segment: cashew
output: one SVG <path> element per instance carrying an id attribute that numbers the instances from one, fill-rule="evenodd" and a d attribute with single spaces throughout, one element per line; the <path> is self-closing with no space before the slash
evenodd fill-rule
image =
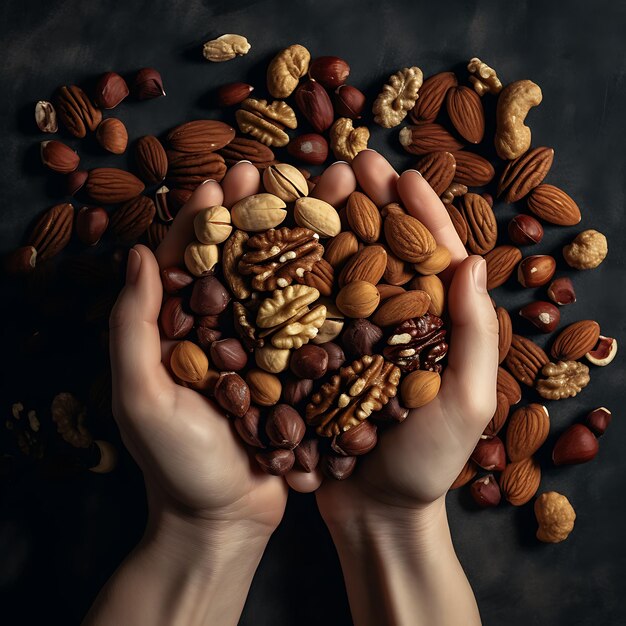
<path id="1" fill-rule="evenodd" d="M 530 108 L 538 105 L 542 100 L 541 88 L 530 80 L 519 80 L 508 85 L 502 90 L 497 103 L 496 120 L 497 124 L 495 140 L 495 145 L 498 156 L 503 159 L 515 159 L 527 151 L 531 145 L 531 130 L 524 122 Z"/>

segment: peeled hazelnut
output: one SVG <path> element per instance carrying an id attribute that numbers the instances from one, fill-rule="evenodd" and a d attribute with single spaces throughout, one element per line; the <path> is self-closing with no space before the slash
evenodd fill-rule
<path id="1" fill-rule="evenodd" d="M 234 426 L 242 440 L 246 443 L 254 447 L 262 448 L 266 447 L 260 437 L 260 425 L 261 417 L 259 408 L 250 404 L 249 410 L 241 417 L 234 418 Z"/>
<path id="2" fill-rule="evenodd" d="M 371 419 L 381 422 L 402 422 L 408 415 L 409 409 L 400 405 L 399 397 L 395 396 L 388 401 L 386 405 L 384 405 L 380 411 L 372 413 Z"/>
<path id="3" fill-rule="evenodd" d="M 532 216 L 524 214 L 519 214 L 512 218 L 508 226 L 508 230 L 509 236 L 512 242 L 518 245 L 531 245 L 539 243 L 542 239 L 544 234 L 543 228 L 540 222 Z"/>
<path id="4" fill-rule="evenodd" d="M 106 230 L 109 222 L 109 218 L 105 209 L 101 207 L 83 207 L 77 212 L 76 221 L 76 232 L 78 239 L 87 245 L 92 246 L 97 244 Z"/>
<path id="5" fill-rule="evenodd" d="M 248 386 L 244 380 L 235 372 L 223 372 L 220 376 L 215 385 L 214 394 L 215 399 L 224 410 L 236 417 L 241 417 L 245 415 L 250 406 L 250 391 Z"/>
<path id="6" fill-rule="evenodd" d="M 271 406 L 276 404 L 280 400 L 282 389 L 282 385 L 279 378 L 273 374 L 257 368 L 253 368 L 248 371 L 246 375 L 246 381 L 249 387 L 252 400 L 257 404 L 263 406 Z"/>
<path id="7" fill-rule="evenodd" d="M 277 447 L 292 450 L 301 442 L 306 431 L 306 426 L 304 421 L 297 411 L 287 404 L 279 404 L 272 408 L 268 416 L 265 427 L 266 431 L 271 443 Z"/>
<path id="8" fill-rule="evenodd" d="M 470 488 L 470 492 L 475 502 L 482 507 L 493 507 L 498 505 L 501 500 L 501 492 L 499 486 L 492 473 L 477 479 L 473 482 Z"/>
<path id="9" fill-rule="evenodd" d="M 327 352 L 319 346 L 311 344 L 305 344 L 292 353 L 290 361 L 290 369 L 296 377 L 316 380 L 322 377 L 327 371 L 329 357 Z"/>
<path id="10" fill-rule="evenodd" d="M 218 105 L 224 107 L 233 106 L 240 103 L 248 97 L 254 89 L 254 87 L 248 84 L 241 82 L 235 82 L 221 86 L 217 91 L 217 101 Z"/>
<path id="11" fill-rule="evenodd" d="M 320 347 L 325 350 L 328 355 L 327 371 L 334 371 L 339 369 L 345 362 L 346 358 L 344 352 L 338 344 L 331 342 L 320 344 Z"/>
<path id="12" fill-rule="evenodd" d="M 281 398 L 286 403 L 292 406 L 299 404 L 311 394 L 313 387 L 313 381 L 309 379 L 297 379 L 289 376 L 283 383 L 282 394 Z"/>
<path id="13" fill-rule="evenodd" d="M 499 437 L 495 436 L 489 439 L 480 439 L 473 452 L 471 458 L 475 463 L 484 469 L 490 471 L 503 471 L 506 465 L 506 456 L 504 444 Z"/>
<path id="14" fill-rule="evenodd" d="M 600 335 L 598 342 L 594 349 L 586 353 L 585 356 L 589 362 L 597 366 L 605 366 L 611 363 L 616 356 L 618 344 L 616 339 Z"/>
<path id="15" fill-rule="evenodd" d="M 107 72 L 102 75 L 96 84 L 94 92 L 94 99 L 97 105 L 104 109 L 113 109 L 125 99 L 129 93 L 128 87 L 124 79 L 118 74 L 114 72 Z"/>
<path id="16" fill-rule="evenodd" d="M 228 291 L 216 277 L 211 275 L 207 275 L 197 279 L 194 283 L 190 301 L 190 307 L 192 311 L 198 315 L 219 315 L 228 305 L 230 301 L 230 295 Z"/>
<path id="17" fill-rule="evenodd" d="M 77 169 L 80 159 L 76 151 L 60 141 L 51 140 L 41 142 L 40 147 L 40 154 L 42 163 L 50 169 L 58 173 L 65 174 L 69 174 Z"/>
<path id="18" fill-rule="evenodd" d="M 208 358 L 201 348 L 195 344 L 189 341 L 182 341 L 176 345 L 171 354 L 170 359 L 170 366 L 172 371 L 177 378 L 185 382 L 192 383 L 196 383 L 202 381 L 206 376 L 208 369 Z"/>
<path id="19" fill-rule="evenodd" d="M 556 261 L 551 255 L 533 255 L 523 259 L 518 266 L 517 276 L 520 283 L 523 287 L 534 288 L 545 284 L 550 281 L 556 269 Z"/>
<path id="20" fill-rule="evenodd" d="M 169 339 L 181 339 L 187 336 L 193 328 L 194 324 L 194 317 L 185 311 L 183 307 L 183 299 L 177 296 L 172 296 L 164 300 L 160 315 L 160 320 L 161 328 L 165 336 Z"/>
<path id="21" fill-rule="evenodd" d="M 176 267 L 171 267 L 161 270 L 161 279 L 165 292 L 172 294 L 176 293 L 193 283 L 194 278 L 186 271 Z"/>
<path id="22" fill-rule="evenodd" d="M 344 117 L 355 120 L 360 118 L 366 102 L 366 97 L 361 91 L 354 87 L 349 85 L 342 85 L 335 90 L 334 95 L 334 104 L 337 117 Z"/>
<path id="23" fill-rule="evenodd" d="M 598 452 L 599 448 L 598 441 L 590 429 L 586 426 L 582 424 L 574 424 L 564 431 L 558 439 L 553 449 L 552 458 L 555 465 L 578 464 L 587 462 L 593 459 Z"/>
<path id="24" fill-rule="evenodd" d="M 128 142 L 128 134 L 125 125 L 119 119 L 113 118 L 107 118 L 100 123 L 96 131 L 96 137 L 101 146 L 106 150 L 114 154 L 121 154 L 125 152 Z"/>
<path id="25" fill-rule="evenodd" d="M 585 422 L 588 428 L 597 436 L 602 436 L 610 424 L 612 416 L 611 412 L 606 407 L 600 407 L 588 413 L 585 419 Z"/>
<path id="26" fill-rule="evenodd" d="M 244 368 L 247 364 L 248 356 L 241 343 L 237 338 L 227 338 L 211 343 L 210 352 L 211 361 L 216 368 L 221 371 L 238 371 Z"/>
<path id="27" fill-rule="evenodd" d="M 354 471 L 356 464 L 356 457 L 352 456 L 344 456 L 329 454 L 322 457 L 321 463 L 324 473 L 328 476 L 336 480 L 343 480 L 349 477 Z"/>
<path id="28" fill-rule="evenodd" d="M 88 176 L 88 172 L 84 170 L 77 170 L 67 175 L 66 180 L 66 190 L 67 194 L 72 196 L 77 194 L 79 190 L 83 187 L 87 180 Z"/>
<path id="29" fill-rule="evenodd" d="M 369 355 L 374 354 L 378 343 L 382 340 L 383 334 L 381 329 L 367 319 L 359 318 L 350 321 L 342 336 L 342 342 L 344 350 L 348 359 L 353 360 L 360 358 L 365 355 Z"/>
<path id="30" fill-rule="evenodd" d="M 310 438 L 306 439 L 303 439 L 300 443 L 294 450 L 295 458 L 297 463 L 303 471 L 309 473 L 314 471 L 318 465 L 320 456 L 319 451 L 319 440 L 316 438 Z"/>
<path id="31" fill-rule="evenodd" d="M 58 131 L 58 127 L 56 111 L 52 103 L 45 101 L 37 101 L 35 108 L 35 120 L 38 127 L 41 132 L 50 133 L 55 133 Z"/>
<path id="32" fill-rule="evenodd" d="M 377 426 L 368 420 L 366 420 L 335 437 L 332 443 L 333 450 L 339 454 L 347 456 L 356 456 L 365 454 L 369 452 L 376 446 L 377 440 Z"/>
<path id="33" fill-rule="evenodd" d="M 160 73 L 156 70 L 152 68 L 143 68 L 137 72 L 134 78 L 132 88 L 133 95 L 139 100 L 145 100 L 165 96 L 162 79 Z"/>
<path id="34" fill-rule="evenodd" d="M 309 66 L 309 76 L 328 89 L 333 89 L 344 84 L 350 73 L 350 66 L 346 61 L 336 56 L 322 56 L 313 60 Z"/>
<path id="35" fill-rule="evenodd" d="M 537 301 L 524 306 L 519 311 L 520 316 L 526 319 L 542 332 L 549 333 L 555 330 L 560 321 L 560 311 L 556 306 L 548 302 Z"/>
<path id="36" fill-rule="evenodd" d="M 277 449 L 265 452 L 258 452 L 255 457 L 260 467 L 267 473 L 274 475 L 280 476 L 285 474 L 292 469 L 295 461 L 295 457 L 292 450 L 282 449 Z"/>
<path id="37" fill-rule="evenodd" d="M 230 236 L 232 229 L 230 212 L 224 207 L 219 205 L 206 208 L 197 213 L 194 219 L 194 230 L 197 239 L 204 244 L 218 244 L 223 242 Z"/>
<path id="38" fill-rule="evenodd" d="M 309 133 L 293 138 L 287 146 L 288 153 L 293 157 L 305 163 L 313 165 L 321 165 L 327 160 L 329 147 L 327 141 L 323 136 L 316 133 Z"/>
<path id="39" fill-rule="evenodd" d="M 558 305 L 567 305 L 576 302 L 576 294 L 571 279 L 567 277 L 561 277 L 552 281 L 547 292 L 550 299 Z"/>

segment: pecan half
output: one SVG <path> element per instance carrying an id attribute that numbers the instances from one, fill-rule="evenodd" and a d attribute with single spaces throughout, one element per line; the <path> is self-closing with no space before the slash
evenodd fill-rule
<path id="1" fill-rule="evenodd" d="M 29 239 L 28 244 L 36 249 L 38 259 L 43 261 L 57 255 L 69 242 L 71 237 L 74 214 L 74 208 L 70 203 L 56 205 L 47 211 L 41 217 L 35 225 Z"/>
<path id="2" fill-rule="evenodd" d="M 265 145 L 280 147 L 287 145 L 289 137 L 284 128 L 296 129 L 297 125 L 295 113 L 291 107 L 283 101 L 277 100 L 270 104 L 265 100 L 260 100 L 248 98 L 241 103 L 241 108 L 234 114 L 241 132 L 249 134 Z"/>
<path id="3" fill-rule="evenodd" d="M 236 298 L 243 300 L 247 299 L 251 293 L 248 285 L 238 270 L 238 264 L 245 251 L 245 244 L 248 240 L 249 236 L 246 232 L 239 230 L 235 230 L 224 244 L 222 251 L 222 270 L 225 278 L 231 291 Z"/>
<path id="4" fill-rule="evenodd" d="M 102 119 L 102 112 L 94 106 L 89 98 L 81 88 L 76 86 L 62 86 L 59 90 L 56 99 L 56 109 L 58 117 L 72 135 L 78 138 L 86 137 L 87 131 L 95 131 Z"/>

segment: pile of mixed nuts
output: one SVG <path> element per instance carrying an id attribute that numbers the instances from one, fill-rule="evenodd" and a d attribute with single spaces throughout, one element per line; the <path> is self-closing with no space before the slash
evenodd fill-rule
<path id="1" fill-rule="evenodd" d="M 368 115 L 364 93 L 348 83 L 351 68 L 345 60 L 332 56 L 313 57 L 303 45 L 294 44 L 280 51 L 267 67 L 267 98 L 252 97 L 254 86 L 236 81 L 217 90 L 218 105 L 234 108 L 239 132 L 221 120 L 196 120 L 174 127 L 164 139 L 143 136 L 135 144 L 135 174 L 116 168 L 79 169 L 80 156 L 62 141 L 42 141 L 42 163 L 66 178 L 67 194 L 87 203 L 76 212 L 70 201 L 45 211 L 26 243 L 7 258 L 7 269 L 17 274 L 32 274 L 76 237 L 87 246 L 95 246 L 107 232 L 125 246 L 143 238 L 155 250 L 193 189 L 206 179 L 221 180 L 230 166 L 245 158 L 262 171 L 263 191 L 232 206 L 205 207 L 194 220 L 195 238 L 185 249 L 185 266 L 162 269 L 165 296 L 160 318 L 163 336 L 179 341 L 171 356 L 170 369 L 177 381 L 212 397 L 228 413 L 242 439 L 256 450 L 257 461 L 268 472 L 281 475 L 295 466 L 311 472 L 319 463 L 328 475 L 341 480 L 352 474 L 358 457 L 375 447 L 379 430 L 402 420 L 437 396 L 446 350 L 445 287 L 437 275 L 450 264 L 450 253 L 437 242 L 425 226 L 396 203 L 379 208 L 362 190 L 352 193 L 344 206 L 335 207 L 310 195 L 319 178 L 296 164 L 319 167 L 333 157 L 350 162 L 368 143 L 370 132 L 360 120 Z M 529 110 L 542 102 L 541 88 L 528 79 L 503 86 L 494 70 L 475 57 L 468 64 L 467 85 L 454 72 L 442 72 L 425 79 L 419 67 L 405 67 L 392 75 L 371 106 L 374 123 L 390 129 L 410 120 L 399 132 L 399 146 L 419 159 L 414 165 L 439 195 L 467 251 L 486 257 L 489 291 L 505 284 L 515 272 L 522 288 L 546 287 L 546 300 L 528 302 L 519 312 L 537 332 L 552 333 L 560 323 L 560 307 L 576 302 L 573 282 L 566 276 L 555 277 L 557 262 L 550 254 L 524 256 L 520 248 L 541 243 L 544 225 L 575 226 L 582 220 L 579 206 L 565 191 L 544 181 L 553 163 L 554 149 L 531 146 L 531 130 L 523 123 Z M 535 455 L 550 433 L 548 409 L 536 402 L 511 411 L 522 399 L 521 382 L 549 401 L 575 396 L 590 382 L 589 365 L 606 366 L 614 358 L 618 344 L 589 319 L 569 325 L 555 338 L 549 355 L 529 337 L 513 333 L 509 312 L 494 302 L 500 329 L 497 410 L 453 488 L 470 482 L 473 499 L 482 506 L 496 506 L 503 495 L 513 506 L 528 503 L 539 489 L 541 474 Z M 57 117 L 68 132 L 79 139 L 93 131 L 102 148 L 116 155 L 127 149 L 128 134 L 123 122 L 102 113 L 119 105 L 131 92 L 138 100 L 166 95 L 159 72 L 146 68 L 135 75 L 130 88 L 123 77 L 111 71 L 103 75 L 90 95 L 77 86 L 61 87 L 54 102 L 38 102 L 35 114 L 41 132 L 57 132 Z M 594 457 L 612 414 L 601 407 L 561 434 L 552 456 L 556 465 L 585 462 Z M 535 500 L 540 541 L 561 541 L 572 531 L 575 514 L 566 497 L 550 492 Z M 608 252 L 605 235 L 585 229 L 562 252 L 567 265 L 580 270 L 598 267 Z M 241 35 L 225 35 L 204 45 L 204 56 L 214 63 L 248 54 L 251 46 Z M 486 140 L 483 98 L 497 97 L 495 147 L 501 162 L 498 176 L 492 162 L 471 149 Z M 491 187 L 508 204 L 525 200 L 528 211 L 515 216 L 508 225 L 508 243 L 500 243 Z M 304 120 L 305 133 L 293 135 Z"/>

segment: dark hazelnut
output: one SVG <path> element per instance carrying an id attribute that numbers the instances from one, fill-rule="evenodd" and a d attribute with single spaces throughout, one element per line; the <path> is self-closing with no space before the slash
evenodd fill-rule
<path id="1" fill-rule="evenodd" d="M 328 365 L 329 357 L 328 353 L 321 347 L 313 344 L 305 344 L 292 353 L 290 361 L 290 368 L 294 375 L 299 378 L 313 379 L 314 380 L 320 378 L 326 373 Z"/>
<path id="2" fill-rule="evenodd" d="M 337 370 L 345 363 L 346 357 L 341 347 L 337 344 L 333 342 L 326 342 L 318 346 L 328 353 L 328 362 L 327 371 L 333 371 Z"/>
<path id="3" fill-rule="evenodd" d="M 515 243 L 519 245 L 530 245 L 539 243 L 542 239 L 544 234 L 543 228 L 540 222 L 532 216 L 524 214 L 519 214 L 512 218 L 508 226 L 508 231 L 510 239 Z"/>
<path id="4" fill-rule="evenodd" d="M 183 307 L 183 299 L 177 296 L 173 296 L 165 299 L 163 303 L 160 315 L 160 322 L 164 335 L 169 339 L 182 339 L 188 335 L 193 328 L 194 322 L 194 317 L 185 311 Z"/>
<path id="5" fill-rule="evenodd" d="M 537 301 L 528 304 L 521 308 L 519 312 L 520 316 L 527 320 L 542 332 L 549 333 L 555 330 L 560 321 L 560 311 L 555 305 L 549 302 Z"/>
<path id="6" fill-rule="evenodd" d="M 320 455 L 319 452 L 319 439 L 315 437 L 302 440 L 298 446 L 294 450 L 295 458 L 297 463 L 302 470 L 309 473 L 315 470 L 319 462 Z"/>
<path id="7" fill-rule="evenodd" d="M 83 207 L 77 212 L 76 219 L 76 225 L 75 225 L 77 237 L 86 245 L 93 246 L 97 244 L 106 230 L 109 223 L 109 219 L 108 214 L 104 208 L 100 207 Z"/>
<path id="8" fill-rule="evenodd" d="M 356 457 L 352 456 L 341 456 L 333 454 L 323 455 L 321 465 L 325 474 L 330 477 L 337 480 L 343 480 L 349 477 L 354 471 L 356 464 Z"/>
<path id="9" fill-rule="evenodd" d="M 495 436 L 489 439 L 480 439 L 475 448 L 471 458 L 476 464 L 486 470 L 503 471 L 506 465 L 506 456 L 504 444 L 499 437 Z"/>
<path id="10" fill-rule="evenodd" d="M 168 293 L 175 294 L 193 283 L 194 277 L 189 273 L 182 269 L 175 267 L 171 267 L 161 270 L 161 278 L 164 290 Z"/>
<path id="11" fill-rule="evenodd" d="M 401 405 L 398 397 L 394 395 L 381 410 L 373 413 L 371 419 L 381 422 L 402 422 L 408 415 L 409 410 Z"/>
<path id="12" fill-rule="evenodd" d="M 128 96 L 129 92 L 128 86 L 122 76 L 114 72 L 105 72 L 99 79 L 96 85 L 94 93 L 94 99 L 97 104 L 104 109 L 113 109 L 119 104 Z"/>
<path id="13" fill-rule="evenodd" d="M 284 402 L 292 406 L 295 406 L 307 398 L 311 394 L 313 387 L 313 380 L 309 379 L 297 379 L 293 377 L 288 377 L 283 384 L 281 397 Z"/>
<path id="14" fill-rule="evenodd" d="M 234 338 L 227 338 L 212 343 L 210 349 L 210 358 L 213 365 L 221 371 L 238 371 L 242 369 L 247 365 L 248 355 L 239 340 Z"/>
<path id="15" fill-rule="evenodd" d="M 377 427 L 367 419 L 359 424 L 342 433 L 335 437 L 331 445 L 334 451 L 341 455 L 350 456 L 356 456 L 366 454 L 374 448 L 377 442 Z"/>
<path id="16" fill-rule="evenodd" d="M 585 422 L 588 428 L 598 437 L 604 434 L 611 421 L 612 415 L 608 409 L 604 407 L 600 407 L 588 413 L 585 419 Z"/>
<path id="17" fill-rule="evenodd" d="M 143 68 L 137 72 L 134 78 L 132 88 L 134 97 L 140 100 L 152 99 L 166 95 L 163 86 L 162 78 L 159 72 L 152 68 Z"/>
<path id="18" fill-rule="evenodd" d="M 211 275 L 207 275 L 197 279 L 194 283 L 190 301 L 190 306 L 193 312 L 199 315 L 217 315 L 225 309 L 230 301 L 230 295 L 228 291 L 216 277 Z"/>
<path id="19" fill-rule="evenodd" d="M 201 327 L 196 328 L 196 334 L 199 345 L 206 351 L 209 351 L 212 344 L 217 341 L 221 339 L 222 333 L 220 330 L 209 328 Z"/>
<path id="20" fill-rule="evenodd" d="M 351 361 L 360 358 L 365 355 L 371 355 L 375 353 L 377 344 L 381 341 L 383 334 L 381 329 L 367 319 L 354 319 L 349 322 L 342 336 L 342 344 L 347 357 Z"/>
<path id="21" fill-rule="evenodd" d="M 500 488 L 492 473 L 477 479 L 473 482 L 470 488 L 470 492 L 475 502 L 482 507 L 491 507 L 496 506 L 500 503 L 501 497 Z"/>
<path id="22" fill-rule="evenodd" d="M 262 470 L 270 474 L 280 476 L 286 474 L 293 467 L 295 460 L 294 451 L 285 449 L 277 449 L 264 452 L 260 452 L 256 453 L 255 457 Z"/>
<path id="23" fill-rule="evenodd" d="M 77 194 L 79 190 L 83 187 L 87 180 L 88 176 L 88 172 L 84 170 L 77 170 L 67 175 L 66 180 L 66 188 L 67 194 L 73 196 Z"/>
<path id="24" fill-rule="evenodd" d="M 251 405 L 246 413 L 241 417 L 234 418 L 234 425 L 239 435 L 244 442 L 254 447 L 262 448 L 266 447 L 260 437 L 260 431 L 261 413 L 258 407 Z"/>
<path id="25" fill-rule="evenodd" d="M 215 385 L 214 394 L 215 399 L 222 408 L 227 412 L 237 417 L 241 417 L 246 414 L 250 406 L 250 392 L 247 384 L 239 375 L 233 372 L 227 372 L 221 374 Z"/>
<path id="26" fill-rule="evenodd" d="M 304 421 L 297 411 L 287 404 L 278 404 L 270 410 L 265 426 L 265 429 L 271 443 L 277 447 L 292 450 L 301 442 L 306 431 L 306 426 Z"/>

